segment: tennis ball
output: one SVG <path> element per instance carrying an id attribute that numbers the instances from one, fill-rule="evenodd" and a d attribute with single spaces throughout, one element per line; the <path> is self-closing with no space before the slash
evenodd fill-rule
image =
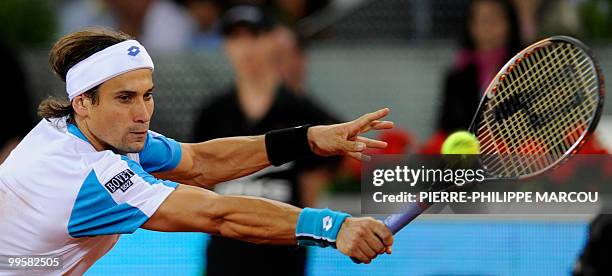
<path id="1" fill-rule="evenodd" d="M 480 154 L 480 146 L 478 141 L 476 137 L 472 133 L 465 131 L 459 131 L 454 133 L 447 137 L 442 146 L 441 153 L 446 155 L 447 154 Z"/>

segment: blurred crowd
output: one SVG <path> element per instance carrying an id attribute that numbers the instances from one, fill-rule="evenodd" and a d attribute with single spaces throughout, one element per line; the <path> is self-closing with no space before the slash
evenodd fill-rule
<path id="1" fill-rule="evenodd" d="M 272 66 L 284 85 L 297 95 L 306 96 L 308 69 L 307 44 L 334 39 L 334 24 L 322 28 L 318 33 L 305 33 L 303 23 L 319 15 L 341 10 L 341 1 L 325 0 L 115 0 L 63 0 L 59 1 L 37 0 L 0 0 L 0 44 L 5 45 L 4 53 L 19 63 L 19 54 L 30 49 L 49 49 L 53 41 L 61 36 L 88 26 L 104 26 L 119 30 L 137 39 L 154 54 L 177 53 L 188 51 L 212 51 L 225 53 L 236 70 L 237 57 L 257 43 L 252 39 L 244 39 L 244 35 L 229 34 L 228 28 L 237 23 L 245 26 L 266 29 L 273 25 L 275 29 L 258 41 L 269 41 L 270 47 L 262 50 L 274 53 L 251 53 L 252 72 L 259 74 L 262 68 Z M 431 153 L 439 152 L 439 148 L 446 135 L 454 130 L 466 128 L 479 100 L 479 96 L 499 67 L 521 47 L 548 35 L 561 33 L 589 39 L 612 38 L 612 0 L 575 0 L 437 1 L 429 1 L 431 17 L 441 21 L 449 20 L 454 29 L 440 30 L 446 39 L 456 40 L 459 47 L 449 69 L 444 76 L 439 98 L 440 105 L 434 133 L 426 141 L 418 141 L 405 129 L 391 135 L 402 149 L 408 152 Z M 407 22 L 416 22 L 410 15 L 420 12 L 414 0 L 386 0 L 382 1 L 353 1 L 362 3 L 359 9 L 365 10 L 376 7 L 379 2 L 406 2 L 403 6 L 417 11 L 405 11 Z M 455 16 L 435 16 L 438 8 L 440 14 L 450 13 L 444 9 L 461 6 L 463 11 L 454 11 Z M 27 75 L 11 79 L 17 82 L 23 79 L 22 90 L 27 90 Z M 234 8 L 245 5 L 257 7 L 257 11 Z M 13 145 L 8 138 L 3 144 Z M 361 22 L 364 29 L 370 22 Z M 30 102 L 22 106 L 35 106 Z M 28 101 L 25 95 L 21 101 Z M 332 23 L 337 21 L 324 19 Z M 20 70 L 11 73 L 19 74 Z"/>
<path id="2" fill-rule="evenodd" d="M 301 21 L 333 7 L 333 0 L 82 0 L 47 1 L 43 0 L 5 0 L 0 3 L 0 58 L 3 62 L 0 78 L 8 91 L 8 107 L 0 109 L 3 118 L 12 118 L 12 123 L 0 135 L 0 163 L 35 122 L 27 106 L 34 106 L 28 92 L 28 80 L 19 58 L 19 51 L 34 48 L 48 49 L 55 38 L 88 26 L 104 26 L 119 30 L 137 39 L 152 52 L 221 51 L 227 56 L 234 72 L 234 81 L 215 98 L 206 100 L 193 128 L 193 142 L 228 136 L 262 134 L 269 130 L 303 124 L 326 124 L 342 120 L 331 110 L 326 110 L 309 97 L 307 84 L 308 66 L 308 45 L 315 39 L 333 39 L 333 26 L 328 26 L 322 33 L 306 35 L 301 28 Z M 486 86 L 504 63 L 524 46 L 547 35 L 561 33 L 594 39 L 612 39 L 612 1 L 602 0 L 460 0 L 466 7 L 459 34 L 449 33 L 448 38 L 457 40 L 458 49 L 444 76 L 434 132 L 427 141 L 417 141 L 405 125 L 381 134 L 380 138 L 390 143 L 387 150 L 372 153 L 393 154 L 418 153 L 437 154 L 447 134 L 468 127 Z M 300 206 L 313 206 L 328 182 L 349 183 L 354 191 L 359 189 L 360 165 L 357 161 L 333 159 L 310 159 L 263 171 L 255 175 L 218 186 L 217 192 L 267 197 Z M 287 274 L 290 268 L 290 275 L 303 274 L 306 252 L 290 247 L 253 245 L 215 237 L 208 247 L 208 275 L 235 275 L 249 273 Z M 597 140 L 592 140 L 585 148 L 584 153 L 607 153 Z M 249 253 L 249 265 L 236 266 L 232 260 Z M 276 268 L 266 267 L 266 258 L 282 264 Z"/>
<path id="3" fill-rule="evenodd" d="M 236 4 L 248 4 L 260 6 L 273 18 L 281 24 L 294 28 L 318 15 L 327 13 L 332 15 L 325 24 L 335 23 L 333 13 L 341 14 L 342 6 L 354 5 L 362 9 L 374 8 L 381 2 L 392 2 L 391 6 L 402 7 L 407 10 L 394 12 L 405 15 L 405 24 L 419 25 L 414 15 L 425 11 L 425 16 L 433 20 L 446 22 L 445 28 L 437 30 L 441 35 L 420 36 L 421 40 L 429 37 L 456 38 L 453 27 L 467 16 L 464 10 L 469 4 L 470 0 L 459 0 L 449 1 L 433 0 L 423 4 L 410 0 L 356 1 L 308 0 L 135 0 L 131 1 L 111 0 L 60 0 L 56 1 L 44 0 L 5 0 L 0 2 L 0 33 L 15 46 L 22 47 L 48 48 L 49 44 L 58 37 L 86 26 L 106 26 L 120 30 L 136 38 L 152 51 L 172 51 L 219 49 L 222 38 L 221 33 L 223 13 Z M 610 0 L 508 0 L 514 7 L 521 40 L 524 44 L 540 37 L 562 32 L 584 38 L 607 39 L 612 38 L 612 15 L 612 6 Z M 358 22 L 363 25 L 354 28 L 358 31 L 374 22 Z M 333 37 L 333 32 L 327 32 L 323 37 Z M 402 22 L 389 22 L 389 28 L 393 24 L 402 24 Z M 437 21 L 428 25 L 438 26 Z M 423 33 L 422 29 L 413 31 Z M 461 10 L 452 10 L 459 6 Z M 411 37 L 409 33 L 402 37 Z"/>
<path id="4" fill-rule="evenodd" d="M 222 40 L 223 22 L 222 14 L 233 6 L 240 4 L 247 4 L 260 6 L 275 19 L 288 26 L 294 26 L 298 20 L 312 13 L 326 4 L 327 0 L 309 1 L 302 0 L 256 1 L 182 0 L 140 0 L 132 1 L 110 0 L 68 1 L 60 8 L 59 25 L 59 33 L 68 33 L 83 27 L 92 25 L 107 26 L 120 30 L 136 38 L 148 48 L 154 51 L 206 50 L 219 48 Z"/>

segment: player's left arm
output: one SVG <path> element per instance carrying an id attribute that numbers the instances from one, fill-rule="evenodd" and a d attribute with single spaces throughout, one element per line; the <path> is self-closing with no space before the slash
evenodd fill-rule
<path id="1" fill-rule="evenodd" d="M 180 162 L 175 169 L 165 172 L 153 173 L 156 177 L 195 186 L 206 187 L 210 187 L 214 184 L 243 176 L 262 169 L 270 165 L 265 150 L 265 139 L 263 135 L 258 136 L 252 136 L 232 137 L 215 139 L 200 143 L 180 143 L 182 153 Z"/>
<path id="2" fill-rule="evenodd" d="M 186 184 L 209 188 L 215 184 L 248 175 L 264 168 L 272 164 L 266 148 L 266 138 L 264 134 L 259 136 L 252 136 L 234 137 L 215 139 L 200 143 L 181 143 L 182 154 L 179 164 L 173 169 L 166 172 L 158 172 L 153 175 L 159 178 L 166 179 Z M 361 153 L 367 148 L 384 148 L 388 145 L 384 142 L 367 138 L 360 135 L 371 130 L 379 130 L 393 128 L 393 122 L 378 120 L 389 114 L 389 109 L 385 108 L 374 112 L 366 114 L 352 121 L 340 124 L 316 126 L 308 128 L 307 137 L 310 150 L 317 155 L 324 156 L 339 155 L 344 154 L 360 160 L 368 157 Z"/>

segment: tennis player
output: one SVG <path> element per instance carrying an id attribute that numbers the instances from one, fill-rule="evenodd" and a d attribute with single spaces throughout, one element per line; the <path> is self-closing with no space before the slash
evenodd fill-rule
<path id="1" fill-rule="evenodd" d="M 378 121 L 389 113 L 388 108 L 367 114 L 353 121 L 341 124 L 276 130 L 260 136 L 222 138 L 194 144 L 180 143 L 149 130 L 149 125 L 154 109 L 152 76 L 154 65 L 145 48 L 127 35 L 106 29 L 94 28 L 73 33 L 61 38 L 50 51 L 50 63 L 53 71 L 65 82 L 69 103 L 50 98 L 40 103 L 39 114 L 44 118 L 29 133 L 0 167 L 0 256 L 59 256 L 62 261 L 61 269 L 46 271 L 51 274 L 80 275 L 113 247 L 121 234 L 134 232 L 138 228 L 169 232 L 182 231 L 206 232 L 255 243 L 333 246 L 344 254 L 368 263 L 378 255 L 391 252 L 393 236 L 381 222 L 370 218 L 352 218 L 347 214 L 326 209 L 302 209 L 275 201 L 249 197 L 218 195 L 204 188 L 225 181 L 247 175 L 272 165 L 276 166 L 310 154 L 325 156 L 343 154 L 359 159 L 368 158 L 361 152 L 367 148 L 385 148 L 386 143 L 358 136 L 365 131 L 393 128 L 393 122 Z M 16 274 L 29 272 L 8 265 L 0 262 L 0 274 Z"/>

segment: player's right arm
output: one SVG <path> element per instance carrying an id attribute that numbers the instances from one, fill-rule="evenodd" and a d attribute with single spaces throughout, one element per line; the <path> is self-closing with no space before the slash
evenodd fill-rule
<path id="1" fill-rule="evenodd" d="M 254 243 L 277 244 L 284 244 L 288 245 L 297 244 L 296 229 L 302 209 L 280 202 L 264 199 L 240 196 L 233 196 L 219 195 L 215 193 L 201 188 L 184 185 L 179 185 L 173 193 L 169 195 L 158 209 L 142 227 L 150 230 L 174 232 L 204 232 Z M 393 236 L 382 222 L 369 218 L 346 218 L 340 227 L 335 243 L 339 251 L 348 256 L 356 258 L 367 264 L 378 255 L 385 252 L 390 253 L 390 248 L 393 242 Z"/>

